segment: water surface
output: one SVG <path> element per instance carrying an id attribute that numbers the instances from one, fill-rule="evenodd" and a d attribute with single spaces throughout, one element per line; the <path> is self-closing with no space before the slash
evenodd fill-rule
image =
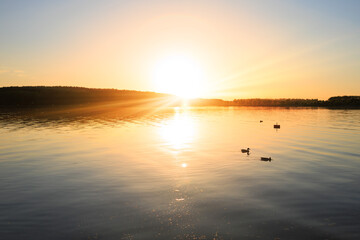
<path id="1" fill-rule="evenodd" d="M 171 108 L 160 111 L 147 111 L 139 109 L 130 109 L 102 112 L 67 111 L 54 113 L 42 112 L 17 112 L 1 111 L 0 119 L 0 239 L 305 239 L 360 239 L 360 110 L 260 108 Z M 260 157 L 272 157 L 273 161 L 269 162 L 260 161 Z M 251 148 L 250 154 L 241 153 L 241 148 Z M 282 126 L 278 131 L 272 127 L 277 121 Z"/>

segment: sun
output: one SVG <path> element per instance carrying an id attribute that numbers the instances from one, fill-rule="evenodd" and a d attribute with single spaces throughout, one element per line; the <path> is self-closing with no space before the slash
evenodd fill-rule
<path id="1" fill-rule="evenodd" d="M 204 85 L 205 79 L 203 69 L 197 60 L 191 57 L 181 54 L 174 54 L 162 58 L 155 62 L 154 66 L 152 70 L 152 78 L 157 92 L 161 92 L 166 93 L 173 94 L 183 98 L 194 98 L 203 96 L 205 86 Z"/>

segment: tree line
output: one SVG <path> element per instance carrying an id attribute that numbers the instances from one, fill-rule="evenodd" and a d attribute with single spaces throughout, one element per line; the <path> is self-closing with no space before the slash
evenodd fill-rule
<path id="1" fill-rule="evenodd" d="M 151 100 L 152 102 L 167 100 L 172 101 L 172 106 L 182 104 L 181 100 L 174 100 L 174 96 L 167 94 L 129 90 L 105 89 L 101 89 L 77 87 L 65 87 L 61 86 L 55 87 L 37 86 L 35 87 L 4 87 L 0 88 L 0 106 L 14 107 L 21 106 L 49 106 L 63 105 L 86 104 L 108 102 L 133 102 L 137 104 Z M 309 99 L 293 99 L 289 98 L 273 99 L 252 98 L 250 99 L 235 99 L 232 101 L 227 101 L 220 99 L 193 99 L 187 103 L 192 106 L 252 106 L 275 107 L 337 107 L 360 108 L 360 96 L 337 96 L 332 97 L 327 100 Z"/>
<path id="2" fill-rule="evenodd" d="M 192 101 L 190 105 L 203 106 L 207 105 L 224 106 L 248 106 L 271 107 L 343 107 L 360 108 L 360 96 L 339 96 L 335 97 L 332 97 L 327 100 L 309 99 L 293 99 L 289 98 L 269 99 L 256 98 L 244 99 L 235 99 L 232 101 L 226 101 L 219 99 L 197 99 Z"/>
<path id="3" fill-rule="evenodd" d="M 159 99 L 169 97 L 170 95 L 151 92 L 147 92 L 128 90 L 106 89 L 101 89 L 77 87 L 57 87 L 37 86 L 35 87 L 4 87 L 0 88 L 0 105 L 5 106 L 38 106 L 61 105 L 86 104 L 97 103 L 121 101 L 121 102 L 138 101 L 150 99 Z"/>

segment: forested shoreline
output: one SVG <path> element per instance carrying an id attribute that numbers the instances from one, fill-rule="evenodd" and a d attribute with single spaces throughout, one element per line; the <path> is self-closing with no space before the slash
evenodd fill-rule
<path id="1" fill-rule="evenodd" d="M 65 106 L 83 104 L 119 103 L 124 106 L 149 105 L 164 103 L 170 106 L 179 106 L 184 102 L 179 98 L 169 94 L 128 90 L 106 89 L 101 89 L 77 87 L 66 87 L 58 86 L 54 87 L 40 86 L 32 87 L 4 87 L 0 88 L 0 107 L 31 107 L 54 106 Z M 290 98 L 268 99 L 257 98 L 243 99 L 235 99 L 232 101 L 227 101 L 220 99 L 193 99 L 188 101 L 188 105 L 193 106 L 250 106 L 273 107 L 323 107 L 346 108 L 360 108 L 360 96 L 335 96 L 327 100 L 309 99 L 294 99 Z"/>

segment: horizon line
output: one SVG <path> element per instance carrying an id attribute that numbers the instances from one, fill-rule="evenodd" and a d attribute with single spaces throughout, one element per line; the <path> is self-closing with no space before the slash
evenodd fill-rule
<path id="1" fill-rule="evenodd" d="M 44 87 L 53 88 L 51 87 L 66 88 L 77 88 L 92 89 L 97 90 L 95 89 L 103 90 L 107 90 L 128 91 L 133 91 L 138 92 L 151 93 L 162 94 L 176 97 L 185 99 L 183 97 L 179 96 L 169 93 L 162 92 L 158 92 L 147 90 L 124 89 L 114 88 L 89 87 L 80 86 L 58 85 L 23 85 L 19 86 L 1 86 L 0 88 L 23 88 L 30 87 L 28 88 Z M 222 98 L 206 98 L 200 97 L 190 98 L 186 98 L 190 100 L 193 99 L 218 100 L 227 101 L 231 101 L 244 99 L 261 99 L 265 100 L 269 99 L 273 100 L 290 99 L 297 100 L 295 99 L 308 100 L 315 100 L 324 101 L 328 100 L 333 97 L 360 97 L 360 95 L 334 95 L 326 99 L 312 98 L 293 98 L 289 97 L 273 98 L 263 98 L 259 97 L 243 98 L 233 98 L 233 100 L 226 100 Z"/>

